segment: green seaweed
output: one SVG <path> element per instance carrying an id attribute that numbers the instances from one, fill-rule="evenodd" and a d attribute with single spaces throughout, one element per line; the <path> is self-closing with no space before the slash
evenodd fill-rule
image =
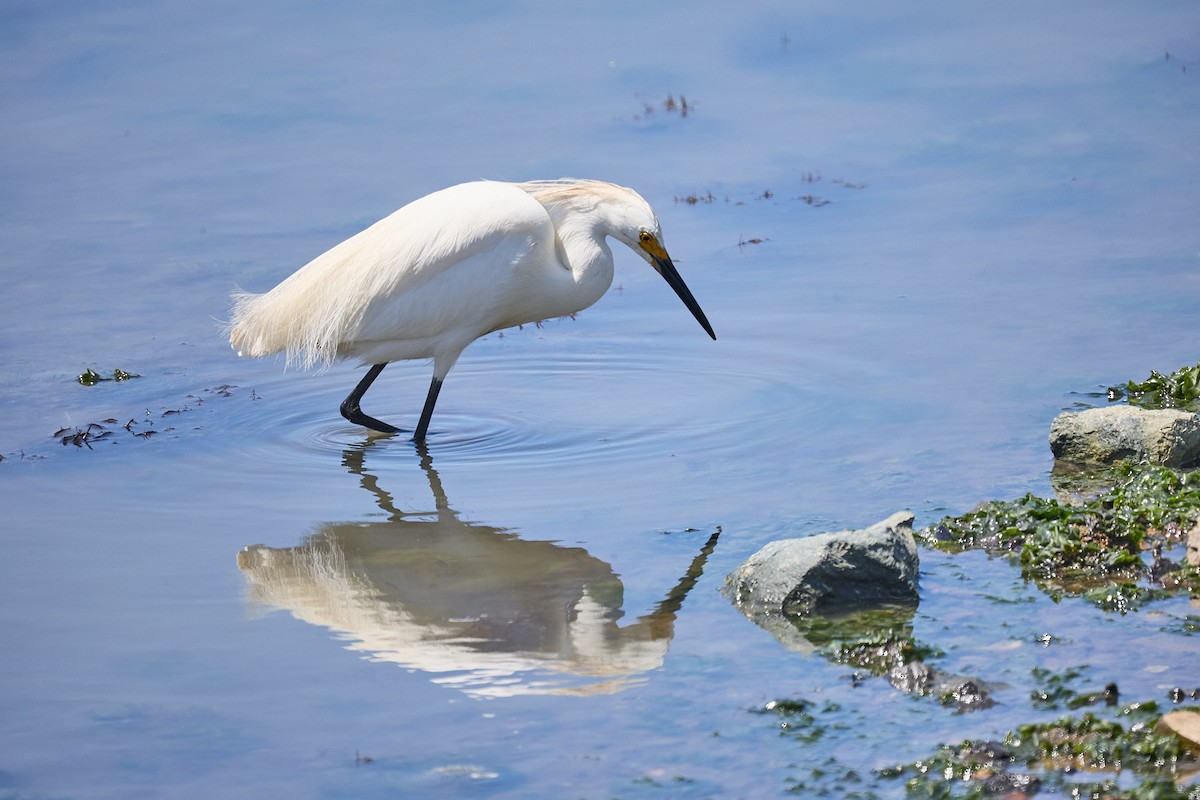
<path id="1" fill-rule="evenodd" d="M 1139 585 L 1128 581 L 1121 581 L 1109 585 L 1090 588 L 1081 594 L 1084 598 L 1103 610 L 1124 614 L 1137 610 L 1147 603 L 1170 597 L 1175 593 L 1166 589 Z"/>
<path id="2" fill-rule="evenodd" d="M 828 703 L 818 710 L 813 702 L 800 699 L 781 699 L 768 702 L 761 707 L 751 709 L 752 713 L 777 716 L 780 735 L 789 736 L 805 744 L 812 744 L 822 739 L 828 730 L 845 728 L 841 724 L 830 725 L 820 722 L 818 714 L 835 712 L 839 710 L 838 704 Z"/>
<path id="3" fill-rule="evenodd" d="M 877 676 L 886 674 L 895 667 L 908 663 L 942 656 L 942 652 L 913 638 L 912 620 L 915 610 L 914 606 L 894 605 L 837 615 L 818 615 L 791 620 L 793 625 L 825 658 L 836 663 L 850 665 Z"/>
<path id="4" fill-rule="evenodd" d="M 990 798 L 1005 789 L 1025 792 L 1044 789 L 1074 797 L 1138 800 L 1200 800 L 1200 786 L 1184 787 L 1176 783 L 1199 763 L 1196 756 L 1186 749 L 1176 735 L 1155 733 L 1154 724 L 1160 715 L 1156 703 L 1130 703 L 1106 718 L 1091 712 L 1046 722 L 1023 725 L 1005 735 L 1002 741 L 966 741 L 953 745 L 941 745 L 931 757 L 878 771 L 881 778 L 906 778 L 906 794 L 911 798 Z M 1077 780 L 1081 772 L 1099 780 Z M 1118 783 L 1117 776 L 1136 778 L 1137 785 L 1126 779 Z"/>
<path id="5" fill-rule="evenodd" d="M 1152 370 L 1149 377 L 1141 382 L 1129 381 L 1122 386 L 1116 386 L 1108 388 L 1108 399 L 1112 401 L 1127 399 L 1130 404 L 1148 409 L 1177 409 L 1195 412 L 1200 412 L 1200 362 L 1193 366 L 1183 367 L 1167 375 Z"/>
<path id="6" fill-rule="evenodd" d="M 1116 685 L 1111 683 L 1101 691 L 1083 692 L 1076 689 L 1071 685 L 1087 671 L 1085 666 L 1069 668 L 1060 673 L 1040 667 L 1033 667 L 1032 675 L 1037 686 L 1030 694 L 1032 706 L 1037 709 L 1056 710 L 1062 708 L 1073 710 L 1103 702 L 1109 705 L 1115 705 L 1118 698 L 1118 690 Z"/>
<path id="7" fill-rule="evenodd" d="M 820 648 L 820 653 L 835 663 L 850 665 L 864 670 L 873 675 L 884 675 L 894 668 L 913 662 L 922 662 L 927 658 L 939 657 L 943 654 L 935 648 L 924 644 L 913 638 L 910 633 L 888 629 L 850 639 L 834 641 Z"/>
<path id="8" fill-rule="evenodd" d="M 1177 618 L 1171 621 L 1168 625 L 1164 625 L 1161 630 L 1187 636 L 1200 634 L 1200 615 L 1188 614 L 1181 618 Z"/>
<path id="9" fill-rule="evenodd" d="M 1018 561 L 1023 576 L 1054 596 L 1082 596 L 1105 610 L 1127 613 L 1148 602 L 1183 591 L 1200 590 L 1200 573 L 1195 568 L 1165 564 L 1172 578 L 1162 582 L 1162 573 L 1152 573 L 1143 558 L 1143 551 L 1181 542 L 1200 515 L 1200 472 L 1180 472 L 1165 467 L 1125 466 L 1114 472 L 1117 485 L 1105 493 L 1072 505 L 1028 494 L 1014 501 L 991 501 L 965 515 L 950 517 L 917 532 L 918 539 L 928 546 L 952 552 L 980 548 L 990 553 L 1007 555 Z M 1151 577 L 1163 586 L 1149 585 Z"/>
<path id="10" fill-rule="evenodd" d="M 139 374 L 131 373 L 118 368 L 114 369 L 111 377 L 106 377 L 92 369 L 88 368 L 76 378 L 81 385 L 88 386 L 92 386 L 102 382 L 112 381 L 119 382 L 135 378 L 141 378 Z"/>
<path id="11" fill-rule="evenodd" d="M 831 798 L 835 800 L 878 800 L 879 796 L 870 786 L 866 785 L 863 777 L 857 770 L 842 763 L 834 756 L 830 756 L 820 761 L 807 763 L 800 769 L 807 769 L 807 778 L 798 780 L 794 777 L 787 778 L 792 783 L 786 790 L 787 794 L 804 797 Z"/>

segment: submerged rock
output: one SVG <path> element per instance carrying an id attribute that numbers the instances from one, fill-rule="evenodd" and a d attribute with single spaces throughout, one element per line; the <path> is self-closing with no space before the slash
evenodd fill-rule
<path id="1" fill-rule="evenodd" d="M 1137 407 L 1120 405 L 1059 414 L 1053 421 L 1049 438 L 1051 449 L 1056 459 L 1076 464 L 1091 465 L 1107 465 L 1119 462 L 1146 462 L 1172 467 L 1185 466 L 1200 459 L 1200 415 L 1174 409 L 1149 410 Z"/>
<path id="2" fill-rule="evenodd" d="M 889 683 L 895 688 L 905 693 L 921 696 L 930 695 L 937 697 L 943 705 L 954 706 L 961 711 L 981 710 L 992 707 L 995 703 L 982 681 L 974 678 L 944 673 L 920 661 L 911 661 L 892 668 L 888 674 Z"/>
<path id="3" fill-rule="evenodd" d="M 1018 799 L 1031 797 L 1039 792 L 1041 785 L 1041 781 L 1037 776 L 1023 773 L 1014 773 L 1004 772 L 986 777 L 982 785 L 984 795 L 988 797 L 998 797 Z"/>
<path id="4" fill-rule="evenodd" d="M 863 530 L 832 532 L 804 538 L 774 541 L 761 549 L 726 577 L 722 591 L 753 620 L 767 614 L 801 618 L 817 611 L 838 611 L 901 602 L 916 603 L 918 596 L 918 557 L 912 530 L 914 515 L 909 512 L 900 512 Z"/>
<path id="5" fill-rule="evenodd" d="M 1172 733 L 1178 736 L 1185 747 L 1194 752 L 1200 753 L 1200 713 L 1188 710 L 1179 710 L 1165 714 L 1158 722 L 1155 729 L 1159 733 Z"/>

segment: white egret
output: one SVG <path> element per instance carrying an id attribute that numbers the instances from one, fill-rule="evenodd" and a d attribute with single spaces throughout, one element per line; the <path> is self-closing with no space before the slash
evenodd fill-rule
<path id="1" fill-rule="evenodd" d="M 434 374 L 413 439 L 423 442 L 442 383 L 463 350 L 475 339 L 497 330 L 575 313 L 595 303 L 613 283 L 613 259 L 606 236 L 628 245 L 658 271 L 714 340 L 714 331 L 664 249 L 659 222 L 648 203 L 631 189 L 600 181 L 563 179 L 520 183 L 481 181 L 457 185 L 420 198 L 319 256 L 265 294 L 235 293 L 229 332 L 232 346 L 242 355 L 257 358 L 285 351 L 289 360 L 306 367 L 351 358 L 372 366 L 339 408 L 346 420 L 386 434 L 400 430 L 363 413 L 359 404 L 366 390 L 390 361 L 432 358 Z"/>

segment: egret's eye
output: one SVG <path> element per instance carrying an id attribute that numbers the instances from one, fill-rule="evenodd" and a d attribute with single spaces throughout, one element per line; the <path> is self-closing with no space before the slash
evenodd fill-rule
<path id="1" fill-rule="evenodd" d="M 652 241 L 653 237 L 650 233 L 646 231 L 641 231 L 639 238 L 642 243 L 648 243 Z"/>

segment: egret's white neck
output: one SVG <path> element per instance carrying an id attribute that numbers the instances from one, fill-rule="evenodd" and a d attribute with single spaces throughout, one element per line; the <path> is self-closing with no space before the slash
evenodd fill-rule
<path id="1" fill-rule="evenodd" d="M 555 225 L 559 258 L 570 270 L 577 288 L 576 296 L 581 302 L 581 308 L 591 305 L 603 295 L 611 285 L 614 274 L 613 255 L 606 239 L 610 227 L 603 218 L 587 215 L 564 213 L 556 214 L 554 209 L 549 209 Z"/>
<path id="2" fill-rule="evenodd" d="M 628 242 L 628 237 L 618 235 L 620 231 L 635 230 L 637 226 L 630 219 L 631 215 L 653 220 L 653 213 L 643 199 L 632 190 L 609 183 L 589 180 L 561 179 L 550 181 L 535 181 L 518 184 L 543 206 L 550 217 L 556 232 L 556 248 L 559 259 L 570 271 L 572 282 L 569 301 L 582 309 L 598 300 L 611 285 L 613 278 L 613 256 L 606 238 L 610 236 Z"/>

